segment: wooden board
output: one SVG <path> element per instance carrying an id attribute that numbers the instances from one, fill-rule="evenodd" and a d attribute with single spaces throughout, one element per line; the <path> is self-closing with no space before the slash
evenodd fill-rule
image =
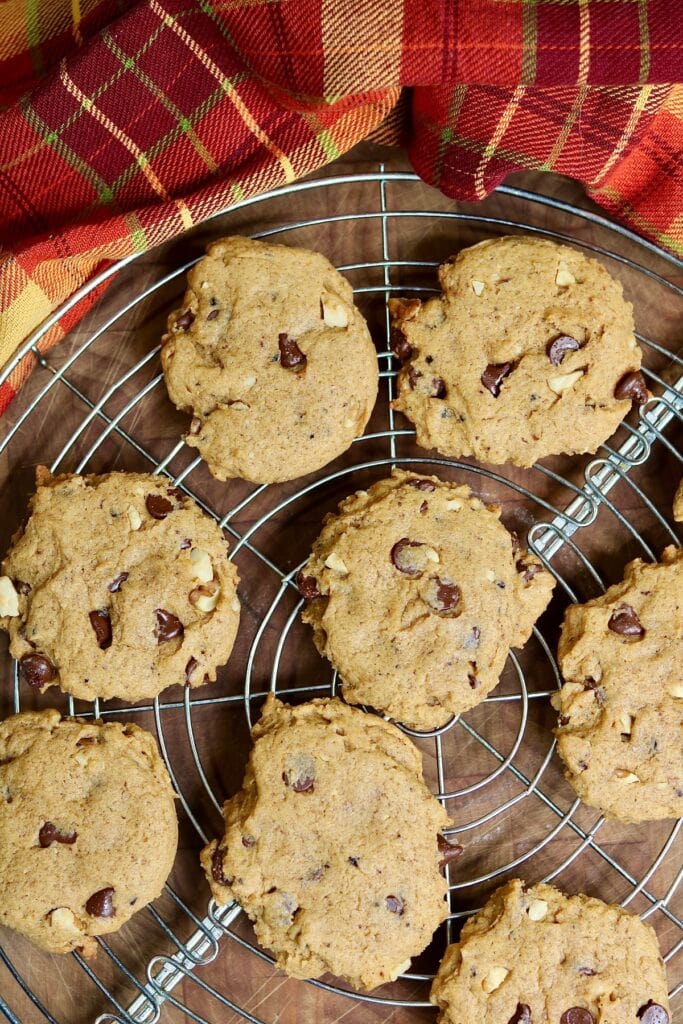
<path id="1" fill-rule="evenodd" d="M 608 257 L 607 267 L 622 279 L 635 308 L 638 330 L 666 348 L 681 350 L 681 304 L 655 275 L 673 280 L 671 264 L 600 226 L 520 198 L 496 195 L 482 204 L 457 205 L 420 183 L 388 183 L 381 197 L 377 181 L 356 181 L 294 193 L 223 216 L 144 256 L 121 273 L 93 311 L 39 367 L 0 424 L 0 436 L 19 425 L 0 461 L 0 547 L 3 551 L 24 514 L 36 463 L 52 464 L 67 443 L 59 468 L 148 470 L 173 452 L 188 419 L 172 408 L 159 381 L 157 346 L 168 313 L 183 291 L 182 276 L 151 293 L 89 343 L 111 316 L 171 271 L 200 254 L 207 240 L 224 234 L 274 231 L 278 240 L 319 249 L 338 265 L 382 262 L 383 252 L 381 206 L 406 214 L 385 219 L 387 248 L 393 261 L 437 261 L 468 244 L 511 228 L 472 217 L 526 222 L 643 263 L 650 277 Z M 533 697 L 556 686 L 552 661 L 537 638 L 518 656 L 529 696 L 525 709 L 516 666 L 510 659 L 494 699 L 473 711 L 442 739 L 446 791 L 478 787 L 447 804 L 455 822 L 464 827 L 509 801 L 508 809 L 463 832 L 466 851 L 451 880 L 458 885 L 535 851 L 519 868 L 473 887 L 455 888 L 452 910 L 470 911 L 504 878 L 520 874 L 531 881 L 557 869 L 572 854 L 576 859 L 556 877 L 559 885 L 612 900 L 626 899 L 634 887 L 609 861 L 615 859 L 632 879 L 642 880 L 670 833 L 671 822 L 638 827 L 602 824 L 592 844 L 583 840 L 599 816 L 580 806 L 565 823 L 574 798 L 553 755 L 533 786 L 549 752 L 554 715 L 546 697 Z M 193 757 L 193 742 L 210 789 L 221 800 L 238 789 L 249 743 L 243 695 L 248 654 L 254 644 L 251 694 L 267 691 L 281 632 L 297 603 L 289 588 L 259 634 L 264 615 L 281 592 L 280 578 L 263 559 L 287 574 L 306 556 L 324 515 L 346 494 L 388 473 L 389 445 L 383 436 L 357 444 L 330 468 L 343 474 L 300 496 L 301 480 L 269 489 L 250 500 L 229 522 L 234 541 L 269 514 L 250 537 L 257 554 L 242 545 L 236 557 L 242 580 L 243 619 L 236 651 L 215 685 L 194 692 L 187 707 L 179 687 L 163 693 L 159 707 L 127 709 L 108 701 L 103 713 L 160 730 L 171 765 L 198 827 L 211 837 L 221 822 Z M 206 986 L 266 1022 L 433 1021 L 434 1010 L 361 1000 L 283 977 L 253 952 L 226 937 L 212 962 L 178 985 L 173 998 L 213 1024 L 242 1020 Z M 545 465 L 564 478 L 506 467 L 483 475 L 474 461 L 438 472 L 470 485 L 487 500 L 501 503 L 506 524 L 523 535 L 534 523 L 553 518 L 546 505 L 564 509 L 574 495 L 566 480 L 580 486 L 588 458 L 548 460 Z M 79 1024 L 112 1007 L 74 959 L 49 957 L 2 929 L 0 944 L 58 1021 Z M 604 507 L 594 525 L 578 534 L 575 542 L 607 584 L 619 578 L 626 560 L 644 552 L 638 541 L 614 514 Z M 294 616 L 276 668 L 278 690 L 329 684 L 329 667 L 316 655 L 309 634 Z M 111 947 L 134 976 L 153 955 L 176 950 L 149 912 L 143 911 L 111 941 Z M 198 866 L 199 833 L 181 807 L 181 847 L 171 882 L 199 918 L 206 914 L 207 890 Z M 679 459 L 665 444 L 632 476 L 654 507 L 671 523 L 671 499 L 682 470 Z M 382 265 L 347 271 L 380 349 L 385 346 L 384 279 Z M 217 483 L 200 464 L 184 478 L 193 493 L 221 516 L 256 490 L 243 482 Z M 671 538 L 633 487 L 623 482 L 610 497 L 656 552 Z M 365 144 L 325 171 L 326 176 L 376 171 L 380 160 L 393 170 L 410 169 L 402 153 Z M 510 182 L 594 210 L 576 183 L 550 175 L 523 174 Z M 569 548 L 552 565 L 581 599 L 596 594 L 596 583 Z M 125 1007 L 134 993 L 132 986 L 103 952 L 89 968 Z M 0 965 L 0 995 L 26 1024 L 44 1019 L 4 968 Z M 647 881 L 646 890 L 660 900 L 682 865 L 679 843 Z M 436 284 L 432 268 L 394 265 L 390 283 L 400 289 Z M 157 904 L 160 917 L 184 940 L 195 926 L 167 895 Z M 559 585 L 552 606 L 539 625 L 551 652 L 568 593 Z M 0 638 L 0 716 L 13 712 L 12 666 Z M 378 999 L 427 1000 L 427 985 L 409 980 L 376 992 Z M 659 908 L 651 916 L 665 951 L 682 937 Z M 434 454 L 418 450 L 411 437 L 398 438 L 397 456 L 417 466 Z M 382 434 L 389 426 L 385 380 L 368 433 Z M 21 706 L 67 705 L 54 689 L 40 698 L 21 689 Z M 420 741 L 429 782 L 437 788 L 435 740 Z M 671 359 L 647 351 L 647 364 L 672 380 Z M 167 465 L 175 476 L 194 462 L 187 449 L 180 449 Z M 417 967 L 431 970 L 445 937 L 441 936 Z M 166 1004 L 161 1020 L 190 1020 L 181 1008 Z M 669 965 L 671 985 L 683 977 L 682 955 Z M 628 905 L 641 913 L 652 904 L 639 892 Z M 240 920 L 238 934 L 253 943 L 250 925 Z M 681 442 L 680 424 L 665 435 L 672 445 Z M 328 222 L 279 230 L 282 225 L 321 219 Z M 486 744 L 500 751 L 512 766 L 504 768 Z M 44 397 L 25 420 L 25 412 L 46 387 Z M 435 219 L 434 211 L 466 216 Z M 363 469 L 359 465 L 380 460 L 385 464 Z M 256 716 L 261 698 L 248 702 Z M 683 912 L 680 896 L 670 907 Z M 304 481 L 321 481 L 326 470 Z M 272 514 L 288 496 L 291 502 Z"/>

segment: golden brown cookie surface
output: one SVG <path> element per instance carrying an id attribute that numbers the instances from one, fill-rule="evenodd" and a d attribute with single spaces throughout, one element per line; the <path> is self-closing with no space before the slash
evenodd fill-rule
<path id="1" fill-rule="evenodd" d="M 354 305 L 351 286 L 320 253 L 233 236 L 213 243 L 202 260 L 190 272 L 183 307 L 170 315 L 161 355 L 168 392 L 176 407 L 192 412 L 193 420 L 185 442 L 198 449 L 213 475 L 222 481 L 235 476 L 262 483 L 290 480 L 318 469 L 346 450 L 366 426 L 376 399 L 378 382 L 377 355 L 363 318 Z"/>
<path id="2" fill-rule="evenodd" d="M 200 857 L 214 896 L 222 904 L 236 898 L 253 921 L 259 941 L 274 952 L 279 967 L 294 977 L 312 978 L 329 971 L 366 991 L 397 977 L 428 944 L 436 927 L 446 917 L 446 882 L 438 867 L 445 854 L 440 831 L 448 825 L 448 815 L 423 783 L 420 753 L 393 725 L 332 699 L 315 701 L 292 708 L 270 696 L 253 734 L 254 742 L 242 790 L 224 805 L 225 836 L 205 847 Z"/>
<path id="3" fill-rule="evenodd" d="M 0 723 L 0 922 L 18 931 L 45 950 L 62 953 L 81 948 L 88 957 L 98 949 L 93 937 L 118 930 L 131 916 L 159 895 L 173 864 L 177 843 L 177 825 L 172 786 L 152 735 L 135 726 L 61 718 L 56 710 L 20 713 Z"/>
<path id="4" fill-rule="evenodd" d="M 510 646 L 522 646 L 549 600 L 554 580 L 535 557 L 514 550 L 514 540 L 499 520 L 499 508 L 488 508 L 465 487 L 395 469 L 392 476 L 342 501 L 338 514 L 329 517 L 300 576 L 300 588 L 308 600 L 302 618 L 313 626 L 315 644 L 340 673 L 346 701 L 369 705 L 412 727 L 424 730 L 444 725 L 451 716 L 479 704 L 498 682 Z"/>
<path id="5" fill-rule="evenodd" d="M 568 896 L 548 884 L 527 887 L 516 879 L 496 890 L 482 910 L 464 924 L 459 943 L 449 946 L 432 987 L 431 1001 L 440 1007 L 439 1024 L 540 1024 L 608 1024 L 668 1024 L 670 1018 L 665 971 L 654 930 L 632 913 L 584 895 Z"/>
<path id="6" fill-rule="evenodd" d="M 635 341 L 631 305 L 623 299 L 621 285 L 598 263 L 571 249 L 545 240 L 522 237 L 509 237 L 486 241 L 462 251 L 438 269 L 442 295 L 422 304 L 416 299 L 389 301 L 394 324 L 393 349 L 403 362 L 394 406 L 415 424 L 419 445 L 456 457 L 472 455 L 486 463 L 514 463 L 525 467 L 550 454 L 592 452 L 614 432 L 634 401 L 644 401 L 648 393 L 640 373 L 641 353 Z"/>
<path id="7" fill-rule="evenodd" d="M 581 799 L 610 817 L 629 822 L 683 816 L 683 549 L 665 548 L 660 564 L 647 564 L 638 559 L 626 566 L 624 580 L 593 601 L 567 608 L 557 656 L 565 682 L 553 701 L 560 714 L 557 736 L 558 750 L 565 764 L 565 775 Z"/>
<path id="8" fill-rule="evenodd" d="M 188 682 L 195 686 L 216 678 L 216 668 L 230 656 L 239 621 L 238 578 L 221 529 L 190 500 L 161 477 L 144 474 L 111 473 L 103 476 L 64 476 L 52 478 L 43 470 L 32 502 L 30 519 L 3 562 L 0 580 L 0 625 L 10 633 L 10 652 L 19 660 L 24 682 L 41 689 L 52 684 L 82 699 L 118 697 L 132 702 L 156 695 L 168 685 Z"/>

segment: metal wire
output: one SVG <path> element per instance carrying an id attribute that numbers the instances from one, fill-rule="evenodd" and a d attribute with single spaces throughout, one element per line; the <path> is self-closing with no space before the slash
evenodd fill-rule
<path id="1" fill-rule="evenodd" d="M 335 492 L 339 483 L 355 490 L 360 476 L 376 479 L 398 464 L 428 471 L 446 467 L 475 490 L 490 481 L 528 504 L 535 516 L 526 538 L 571 601 L 579 599 L 574 574 L 556 567 L 553 561 L 561 550 L 598 592 L 605 590 L 601 578 L 577 541 L 604 509 L 639 544 L 648 559 L 656 553 L 608 493 L 623 482 L 673 543 L 678 537 L 631 474 L 660 446 L 683 461 L 666 429 L 683 418 L 683 375 L 672 383 L 646 368 L 654 398 L 643 407 L 636 425 L 624 425 L 625 440 L 616 448 L 607 446 L 587 465 L 581 486 L 540 465 L 527 472 L 524 485 L 486 468 L 443 458 L 401 453 L 401 444 L 413 445 L 414 431 L 397 428 L 390 405 L 387 429 L 355 440 L 353 466 L 330 470 L 278 501 L 275 487 L 269 507 L 243 534 L 234 524 L 240 514 L 269 493 L 259 486 L 222 513 L 197 498 L 193 476 L 201 461 L 196 457 L 175 477 L 170 468 L 184 446 L 181 440 L 160 461 L 123 426 L 126 417 L 162 385 L 157 372 L 110 414 L 107 409 L 146 369 L 157 370 L 158 347 L 151 349 L 93 401 L 70 377 L 80 357 L 121 319 L 168 283 L 179 280 L 196 260 L 186 262 L 114 311 L 57 368 L 39 350 L 39 342 L 65 310 L 136 257 L 129 257 L 98 275 L 35 332 L 0 376 L 1 385 L 23 355 L 32 350 L 48 379 L 0 443 L 2 453 L 54 389 L 63 388 L 62 400 L 83 409 L 82 419 L 51 465 L 54 471 L 67 467 L 86 472 L 107 438 L 132 449 L 152 472 L 167 475 L 219 523 L 232 540 L 232 558 L 248 551 L 274 579 L 275 593 L 256 630 L 244 666 L 244 692 L 217 697 L 186 688 L 181 702 L 161 699 L 113 711 L 95 701 L 88 716 L 152 713 L 160 747 L 180 799 L 182 813 L 204 843 L 208 838 L 196 798 L 191 801 L 175 768 L 173 743 L 164 730 L 171 712 L 182 714 L 192 760 L 208 809 L 219 812 L 225 794 L 215 791 L 196 733 L 195 715 L 206 706 L 243 706 L 247 725 L 266 694 L 254 668 L 259 657 L 271 665 L 269 690 L 295 700 L 337 692 L 337 675 L 293 688 L 279 673 L 289 641 L 294 644 L 301 603 L 293 581 L 298 567 L 285 571 L 264 552 L 259 538 L 276 516 L 295 516 L 307 500 Z M 534 805 L 550 815 L 544 834 L 516 856 L 490 849 L 485 870 L 449 875 L 450 912 L 445 938 L 452 940 L 454 924 L 478 908 L 468 895 L 496 885 L 542 851 L 561 850 L 544 877 L 554 881 L 587 853 L 599 859 L 627 889 L 621 903 L 644 902 L 643 919 L 663 918 L 676 929 L 676 938 L 663 953 L 670 964 L 683 948 L 683 924 L 670 905 L 683 871 L 676 873 L 662 897 L 650 891 L 653 880 L 673 849 L 682 823 L 676 823 L 639 879 L 597 838 L 605 820 L 601 816 L 587 828 L 576 820 L 579 799 L 565 806 L 542 785 L 553 758 L 555 742 L 545 731 L 546 748 L 531 773 L 518 759 L 534 726 L 530 714 L 561 684 L 558 668 L 548 642 L 537 627 L 528 646 L 541 687 L 527 677 L 525 655 L 510 654 L 512 691 L 491 694 L 483 704 L 484 716 L 456 716 L 442 728 L 422 733 L 402 727 L 406 733 L 433 747 L 436 770 L 436 795 L 451 813 L 464 803 L 473 813 L 448 829 L 450 834 L 467 836 L 487 828 L 502 829 L 511 809 Z M 108 1005 L 98 1024 L 155 1024 L 166 1001 L 198 1024 L 212 1024 L 179 999 L 173 991 L 180 982 L 193 985 L 215 1004 L 216 1020 L 229 1010 L 252 1024 L 265 1023 L 206 981 L 201 969 L 220 955 L 219 946 L 232 942 L 264 962 L 273 960 L 242 933 L 243 918 L 238 906 L 220 907 L 210 900 L 204 918 L 199 918 L 169 885 L 165 895 L 182 914 L 191 931 L 184 941 L 154 905 L 143 910 L 160 952 L 136 975 L 103 939 L 101 953 L 138 994 L 127 1006 L 97 973 L 97 964 L 75 958 Z M 384 301 L 394 293 L 434 294 L 434 263 L 391 255 L 391 224 L 416 218 L 476 226 L 494 232 L 519 230 L 567 242 L 634 270 L 678 296 L 683 291 L 663 276 L 625 256 L 566 233 L 511 218 L 421 208 L 393 210 L 388 201 L 388 185 L 407 189 L 420 179 L 409 173 L 387 173 L 381 165 L 377 172 L 307 181 L 237 204 L 242 208 L 268 202 L 272 197 L 323 189 L 376 186 L 374 210 L 298 220 L 259 232 L 254 237 L 286 236 L 290 231 L 367 222 L 378 225 L 381 260 L 344 264 L 340 269 L 362 275 L 381 270 L 381 284 L 360 283 L 354 292 Z M 504 186 L 497 191 L 513 205 L 518 199 L 595 225 L 680 268 L 681 262 L 602 217 L 547 197 Z M 421 998 L 360 994 L 329 982 L 310 982 L 333 995 L 388 1008 L 426 1008 L 430 975 L 410 972 L 403 979 L 424 986 Z M 466 741 L 482 749 L 492 766 L 473 782 L 451 785 L 453 749 Z M 518 717 L 502 751 L 487 734 L 486 708 L 512 708 Z M 393 399 L 395 371 L 389 345 L 389 311 L 384 312 L 384 346 L 377 352 L 385 402 Z M 0 946 L 0 959 L 44 1021 L 59 1024 L 24 979 L 21 969 Z M 639 334 L 642 348 L 682 368 L 683 360 L 660 343 Z M 420 285 L 395 284 L 391 274 L 403 267 L 420 274 Z M 74 467 L 70 464 L 79 443 L 95 427 L 99 432 Z M 539 494 L 544 479 L 561 489 L 556 505 Z M 14 665 L 14 708 L 20 711 L 22 694 Z M 18 1019 L 5 999 L 0 999 L 0 1012 L 14 1024 Z M 386 442 L 386 457 L 364 456 L 379 441 Z M 573 848 L 552 845 L 559 836 L 576 842 Z M 285 620 L 274 643 L 275 622 Z"/>

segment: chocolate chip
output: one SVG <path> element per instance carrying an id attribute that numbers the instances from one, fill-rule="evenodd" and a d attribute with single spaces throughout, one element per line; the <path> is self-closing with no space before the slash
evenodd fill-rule
<path id="1" fill-rule="evenodd" d="M 116 890 L 112 887 L 107 887 L 96 892 L 90 896 L 85 905 L 86 912 L 92 917 L 96 917 L 109 918 L 115 916 L 115 910 L 113 906 L 113 897 Z"/>
<path id="2" fill-rule="evenodd" d="M 445 398 L 447 393 L 446 385 L 443 379 L 439 377 L 432 378 L 430 397 L 441 399 Z"/>
<path id="3" fill-rule="evenodd" d="M 197 667 L 198 663 L 194 657 L 191 657 L 187 663 L 185 669 L 185 677 L 186 683 L 190 684 L 191 677 Z"/>
<path id="4" fill-rule="evenodd" d="M 242 844 L 245 848 L 249 848 L 253 847 L 255 843 L 255 839 L 250 836 L 242 836 L 241 840 Z"/>
<path id="5" fill-rule="evenodd" d="M 145 500 L 145 504 L 148 512 L 155 520 L 164 520 L 169 513 L 173 510 L 173 504 L 161 495 L 155 494 L 148 494 Z"/>
<path id="6" fill-rule="evenodd" d="M 56 677 L 56 672 L 55 668 L 50 660 L 44 655 L 31 653 L 23 656 L 20 660 L 20 667 L 22 675 L 27 684 L 37 689 L 41 689 Z"/>
<path id="7" fill-rule="evenodd" d="M 348 861 L 352 866 L 357 867 L 358 867 L 359 863 L 358 859 L 356 857 L 350 856 L 349 855 L 348 860 Z"/>
<path id="8" fill-rule="evenodd" d="M 408 370 L 408 382 L 411 389 L 414 390 L 418 382 L 422 378 L 423 374 L 418 370 L 417 370 L 411 365 Z"/>
<path id="9" fill-rule="evenodd" d="M 494 397 L 498 397 L 502 381 L 512 372 L 514 365 L 511 361 L 501 364 L 489 364 L 481 376 L 481 382 L 490 392 Z"/>
<path id="10" fill-rule="evenodd" d="M 177 329 L 186 330 L 194 323 L 195 315 L 190 310 L 184 312 L 181 316 L 176 319 L 175 326 Z"/>
<path id="11" fill-rule="evenodd" d="M 454 616 L 460 614 L 461 592 L 460 587 L 451 580 L 435 576 L 429 580 L 422 596 L 430 608 L 438 614 L 445 616 Z"/>
<path id="12" fill-rule="evenodd" d="M 579 974 L 586 977 L 594 976 L 598 973 L 595 970 L 589 967 L 581 966 L 578 971 Z"/>
<path id="13" fill-rule="evenodd" d="M 479 646 L 479 641 L 481 633 L 480 629 L 477 625 L 473 626 L 470 634 L 463 640 L 463 647 L 469 649 L 474 648 Z"/>
<path id="14" fill-rule="evenodd" d="M 638 405 L 641 405 L 647 402 L 649 396 L 645 379 L 641 372 L 630 372 L 623 376 L 615 386 L 614 397 L 620 400 L 630 400 Z"/>
<path id="15" fill-rule="evenodd" d="M 637 1017 L 641 1020 L 642 1024 L 669 1024 L 669 1016 L 666 1010 L 660 1005 L 649 999 L 648 1003 L 644 1004 L 637 1012 Z"/>
<path id="16" fill-rule="evenodd" d="M 97 738 L 93 736 L 83 736 L 76 741 L 76 746 L 81 747 L 94 744 L 94 743 L 98 742 Z"/>
<path id="17" fill-rule="evenodd" d="M 112 582 L 108 584 L 108 590 L 113 593 L 120 591 L 121 586 L 129 577 L 129 572 L 120 572 L 115 578 Z"/>
<path id="18" fill-rule="evenodd" d="M 412 356 L 414 351 L 403 332 L 398 327 L 392 327 L 390 331 L 390 347 L 393 354 L 398 358 L 401 363 L 407 362 Z"/>
<path id="19" fill-rule="evenodd" d="M 180 546 L 180 550 L 186 550 L 190 548 L 192 544 L 191 538 L 186 538 L 182 540 Z"/>
<path id="20" fill-rule="evenodd" d="M 475 674 L 470 672 L 468 675 L 468 681 L 471 688 L 474 689 L 479 685 L 479 681 Z"/>
<path id="21" fill-rule="evenodd" d="M 298 589 L 303 598 L 308 602 L 312 601 L 322 596 L 317 584 L 316 578 L 312 576 L 307 576 L 300 572 L 295 576 L 295 582 Z"/>
<path id="22" fill-rule="evenodd" d="M 635 610 L 629 604 L 621 603 L 613 613 L 608 622 L 608 629 L 621 636 L 630 637 L 641 639 L 645 634 L 645 630 L 641 623 Z"/>
<path id="23" fill-rule="evenodd" d="M 298 793 L 304 793 L 313 792 L 315 780 L 314 776 L 307 774 L 291 778 L 289 772 L 283 771 L 282 778 L 286 785 Z"/>
<path id="24" fill-rule="evenodd" d="M 551 364 L 558 367 L 562 362 L 566 353 L 579 350 L 580 346 L 579 342 L 575 338 L 565 335 L 559 335 L 548 344 L 546 351 Z"/>
<path id="25" fill-rule="evenodd" d="M 422 548 L 425 546 L 419 542 L 410 540 L 409 538 L 402 538 L 394 544 L 391 550 L 390 555 L 391 562 L 398 571 L 405 575 L 412 577 L 419 577 L 425 569 L 420 564 L 420 559 L 411 558 L 410 549 Z"/>
<path id="26" fill-rule="evenodd" d="M 219 309 L 212 309 L 208 314 L 206 318 L 207 321 L 211 321 L 218 317 L 219 313 Z"/>
<path id="27" fill-rule="evenodd" d="M 527 1004 L 518 1003 L 515 1011 L 507 1024 L 533 1024 L 532 1020 L 531 1009 Z"/>
<path id="28" fill-rule="evenodd" d="M 402 916 L 405 909 L 404 901 L 399 897 L 392 895 L 388 895 L 385 900 L 385 904 L 388 910 L 392 913 Z"/>
<path id="29" fill-rule="evenodd" d="M 570 721 L 570 716 L 564 715 L 560 715 L 559 720 L 559 725 L 562 726 L 566 726 Z"/>
<path id="30" fill-rule="evenodd" d="M 64 833 L 57 829 L 55 825 L 50 821 L 46 821 L 39 831 L 39 843 L 42 848 L 47 848 L 54 842 L 70 845 L 76 841 L 78 835 L 75 831 Z"/>
<path id="31" fill-rule="evenodd" d="M 181 502 L 185 496 L 183 492 L 179 487 L 171 486 L 166 489 L 166 493 L 174 498 L 176 501 Z"/>
<path id="32" fill-rule="evenodd" d="M 155 611 L 157 621 L 156 632 L 158 643 L 167 641 L 182 635 L 184 631 L 184 627 L 181 621 L 173 614 L 158 607 Z"/>
<path id="33" fill-rule="evenodd" d="M 513 556 L 517 554 L 521 547 L 519 537 L 516 531 L 510 531 L 512 551 Z"/>
<path id="34" fill-rule="evenodd" d="M 580 1007 L 571 1007 L 563 1013 L 560 1019 L 560 1024 L 595 1024 L 593 1015 L 587 1009 Z"/>
<path id="35" fill-rule="evenodd" d="M 420 491 L 433 492 L 436 490 L 436 484 L 431 480 L 424 478 L 417 479 L 412 479 L 408 481 L 408 485 Z"/>
<path id="36" fill-rule="evenodd" d="M 307 358 L 298 346 L 296 341 L 288 336 L 285 332 L 278 335 L 278 345 L 280 352 L 280 363 L 283 368 L 290 369 L 302 369 L 306 366 Z"/>
<path id="37" fill-rule="evenodd" d="M 101 650 L 106 650 L 111 646 L 112 638 L 111 620 L 108 612 L 103 608 L 98 610 L 94 610 L 89 613 L 89 620 L 95 634 L 96 642 Z"/>
<path id="38" fill-rule="evenodd" d="M 439 862 L 440 869 L 460 857 L 464 848 L 458 844 L 451 844 L 441 833 L 437 833 L 437 841 L 438 849 L 442 856 Z"/>
<path id="39" fill-rule="evenodd" d="M 224 874 L 223 865 L 223 852 L 218 844 L 212 853 L 211 864 L 211 872 L 213 880 L 218 883 L 224 885 L 229 884 Z"/>
<path id="40" fill-rule="evenodd" d="M 31 593 L 32 589 L 30 584 L 19 579 L 14 578 L 13 582 L 16 590 L 22 595 L 26 596 Z"/>

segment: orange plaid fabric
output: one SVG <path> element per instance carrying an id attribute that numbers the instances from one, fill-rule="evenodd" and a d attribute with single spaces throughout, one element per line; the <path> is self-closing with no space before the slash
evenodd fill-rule
<path id="1" fill-rule="evenodd" d="M 683 18 L 673 0 L 140 0 L 5 0 L 0 5 L 0 364 L 5 363 L 27 335 L 96 272 L 118 259 L 159 244 L 236 201 L 311 172 L 337 157 L 381 125 L 407 89 L 405 139 L 417 172 L 454 199 L 480 199 L 515 169 L 554 170 L 583 180 L 592 196 L 618 218 L 672 251 L 683 254 L 683 87 Z M 32 367 L 30 356 L 18 365 L 0 391 L 0 411 L 9 403 Z M 40 341 L 43 348 L 53 345 L 85 311 L 81 303 Z"/>

